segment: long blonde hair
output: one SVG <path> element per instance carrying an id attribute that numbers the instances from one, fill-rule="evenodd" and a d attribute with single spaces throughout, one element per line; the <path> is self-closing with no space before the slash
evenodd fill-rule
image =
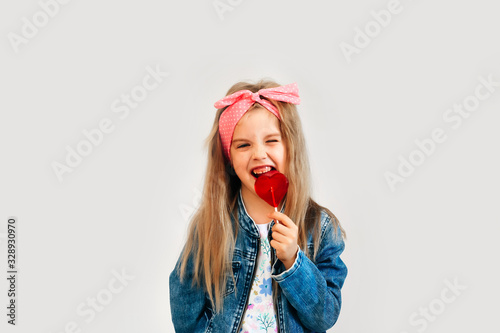
<path id="1" fill-rule="evenodd" d="M 189 257 L 192 257 L 194 267 L 193 284 L 202 285 L 211 301 L 214 311 L 222 310 L 224 288 L 226 279 L 232 276 L 232 257 L 238 228 L 237 207 L 237 198 L 241 184 L 239 178 L 227 171 L 219 133 L 219 119 L 225 108 L 217 110 L 212 129 L 205 142 L 208 147 L 208 159 L 201 202 L 190 223 L 187 240 L 182 254 L 179 277 L 184 278 Z M 285 146 L 287 159 L 285 174 L 290 182 L 286 197 L 285 214 L 298 225 L 298 245 L 313 260 L 319 246 L 321 209 L 325 210 L 330 217 L 335 227 L 339 227 L 343 238 L 345 238 L 345 232 L 332 212 L 316 203 L 310 196 L 311 191 L 310 170 L 301 122 L 295 105 L 288 103 L 270 100 L 280 112 L 280 129 Z M 229 89 L 226 95 L 245 89 L 255 92 L 261 89 L 281 86 L 272 80 L 261 80 L 256 83 L 238 82 Z M 314 247 L 311 254 L 306 244 L 309 231 L 313 234 Z M 235 218 L 236 224 L 233 230 L 231 215 Z M 250 109 L 261 107 L 257 102 Z"/>

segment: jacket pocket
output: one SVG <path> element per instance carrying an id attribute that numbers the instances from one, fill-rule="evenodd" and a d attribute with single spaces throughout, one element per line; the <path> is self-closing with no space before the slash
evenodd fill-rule
<path id="1" fill-rule="evenodd" d="M 223 297 L 225 297 L 231 294 L 235 291 L 235 287 L 237 283 L 239 274 L 241 269 L 241 262 L 237 261 L 233 261 L 232 264 L 232 276 L 228 276 L 226 284 L 226 289 L 223 295 Z"/>

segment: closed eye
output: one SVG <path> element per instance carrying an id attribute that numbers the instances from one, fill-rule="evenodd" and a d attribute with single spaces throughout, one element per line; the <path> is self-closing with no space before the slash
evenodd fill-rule
<path id="1" fill-rule="evenodd" d="M 242 144 L 236 147 L 238 148 L 242 148 L 250 145 L 246 144 Z"/>

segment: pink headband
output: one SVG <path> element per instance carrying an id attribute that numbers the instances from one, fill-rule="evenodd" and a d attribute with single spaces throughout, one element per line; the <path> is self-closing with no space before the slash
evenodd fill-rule
<path id="1" fill-rule="evenodd" d="M 255 102 L 259 103 L 273 114 L 281 121 L 279 112 L 273 104 L 266 100 L 259 98 L 262 96 L 272 100 L 280 101 L 295 104 L 300 104 L 300 99 L 298 93 L 298 88 L 296 83 L 286 85 L 273 88 L 262 89 L 253 94 L 250 90 L 240 90 L 217 101 L 214 106 L 219 109 L 228 106 L 223 112 L 219 120 L 219 131 L 225 156 L 230 160 L 230 148 L 235 127 L 238 122 L 242 117 Z"/>

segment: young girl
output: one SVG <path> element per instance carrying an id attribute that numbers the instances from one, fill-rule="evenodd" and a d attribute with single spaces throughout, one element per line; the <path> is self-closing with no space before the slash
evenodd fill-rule
<path id="1" fill-rule="evenodd" d="M 212 130 L 208 138 L 208 161 L 201 203 L 190 224 L 188 238 L 175 268 L 170 277 L 170 301 L 172 317 L 176 332 L 186 333 L 201 332 L 324 332 L 336 323 L 341 307 L 341 289 L 347 274 L 347 268 L 339 256 L 343 252 L 345 233 L 333 213 L 313 201 L 310 195 L 310 171 L 301 124 L 295 105 L 300 103 L 296 83 L 282 86 L 272 81 L 261 81 L 256 84 L 240 82 L 232 86 L 224 98 L 215 103 L 217 110 Z M 275 169 L 287 176 L 289 183 L 288 192 L 276 211 L 255 193 L 254 186 L 257 176 Z"/>

